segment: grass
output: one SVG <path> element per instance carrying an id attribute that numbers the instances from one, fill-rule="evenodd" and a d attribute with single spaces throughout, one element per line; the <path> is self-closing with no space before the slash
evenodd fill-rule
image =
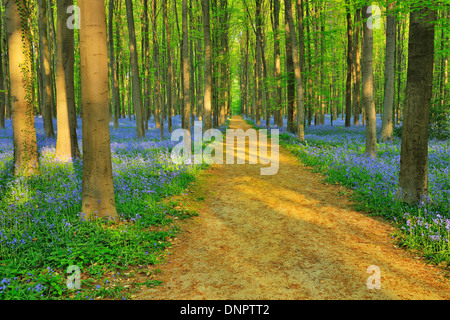
<path id="1" fill-rule="evenodd" d="M 82 161 L 76 161 L 71 165 L 59 163 L 54 160 L 55 150 L 55 139 L 45 139 L 41 119 L 37 119 L 36 124 L 42 174 L 28 178 L 12 176 L 12 132 L 11 123 L 7 122 L 7 129 L 0 131 L 0 238 L 0 299 L 127 299 L 142 286 L 153 287 L 161 284 L 150 277 L 160 270 L 156 267 L 170 260 L 171 241 L 179 231 L 179 221 L 195 216 L 196 212 L 187 211 L 179 203 L 170 200 L 172 196 L 183 193 L 205 165 L 177 165 L 170 161 L 170 151 L 174 144 L 166 134 L 164 141 L 159 141 L 159 129 L 151 127 L 145 138 L 137 141 L 132 121 L 122 119 L 120 130 L 111 130 L 111 141 L 116 207 L 120 217 L 115 221 L 87 221 L 80 217 Z M 81 272 L 81 286 L 80 290 L 67 288 L 67 279 L 73 275 L 66 272 L 69 266 L 77 266 Z M 174 129 L 180 124 L 177 116 L 174 120 Z M 81 146 L 81 129 L 77 129 L 79 140 Z"/>

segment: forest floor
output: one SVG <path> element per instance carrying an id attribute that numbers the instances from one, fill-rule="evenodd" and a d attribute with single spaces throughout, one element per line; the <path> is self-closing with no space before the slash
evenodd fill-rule
<path id="1" fill-rule="evenodd" d="M 212 165 L 190 188 L 188 193 L 179 197 L 179 201 L 198 212 L 198 217 L 181 222 L 181 231 L 174 243 L 168 263 L 158 267 L 163 271 L 153 277 L 164 282 L 161 286 L 143 290 L 133 295 L 131 299 L 168 300 L 212 299 L 221 300 L 247 300 L 342 299 L 346 300 L 363 299 L 450 299 L 450 282 L 444 270 L 427 263 L 420 257 L 397 246 L 393 237 L 394 227 L 381 219 L 356 211 L 345 188 L 324 183 L 322 174 L 313 172 L 287 151 L 280 147 L 278 174 L 265 176 L 260 174 L 261 164 Z M 369 289 L 366 282 L 371 275 L 366 269 L 374 264 L 380 268 L 381 289 Z M 230 119 L 230 128 L 252 128 L 239 115 Z"/>

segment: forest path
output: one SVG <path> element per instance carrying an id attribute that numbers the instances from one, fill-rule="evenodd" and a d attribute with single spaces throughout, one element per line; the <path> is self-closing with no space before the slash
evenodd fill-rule
<path id="1" fill-rule="evenodd" d="M 221 300 L 238 299 L 280 299 L 284 300 L 307 299 L 450 299 L 450 282 L 445 279 L 441 269 L 427 264 L 421 259 L 406 251 L 396 247 L 391 235 L 394 228 L 381 219 L 370 217 L 354 210 L 348 196 L 342 195 L 343 187 L 324 184 L 320 174 L 312 173 L 289 152 L 280 148 L 278 174 L 265 176 L 260 174 L 261 165 L 214 165 L 191 187 L 191 193 L 180 200 L 197 210 L 199 216 L 183 222 L 182 229 L 170 256 L 170 263 L 159 266 L 163 272 L 153 277 L 164 282 L 162 286 L 143 290 L 132 299 L 166 300 L 215 299 Z M 370 276 L 366 269 L 373 264 L 380 268 L 381 289 L 368 289 L 367 280 Z M 229 127 L 247 129 L 251 127 L 239 116 L 233 116 Z M 199 200 L 203 195 L 204 201 Z"/>

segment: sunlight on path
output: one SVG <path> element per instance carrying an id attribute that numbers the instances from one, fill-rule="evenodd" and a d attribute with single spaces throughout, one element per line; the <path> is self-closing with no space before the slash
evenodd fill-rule
<path id="1" fill-rule="evenodd" d="M 385 222 L 365 215 L 352 209 L 350 201 L 338 192 L 344 188 L 323 184 L 321 175 L 313 173 L 306 168 L 290 153 L 280 148 L 279 172 L 272 176 L 260 176 L 260 164 L 213 165 L 194 187 L 193 194 L 186 198 L 189 204 L 204 193 L 205 200 L 197 205 L 198 217 L 186 222 L 171 255 L 171 262 L 161 267 L 163 273 L 154 277 L 165 282 L 162 286 L 142 291 L 134 299 L 281 299 L 285 300 L 298 299 L 450 299 L 450 286 L 438 268 L 426 265 L 424 261 L 396 247 L 391 235 L 394 229 Z M 367 268 L 372 265 L 380 267 L 381 289 L 368 289 L 367 282 L 368 277 Z M 230 128 L 252 128 L 239 116 L 233 116 L 230 122 Z"/>

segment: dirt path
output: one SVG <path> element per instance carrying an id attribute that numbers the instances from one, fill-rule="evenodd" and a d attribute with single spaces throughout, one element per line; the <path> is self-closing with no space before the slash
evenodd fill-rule
<path id="1" fill-rule="evenodd" d="M 280 164 L 278 174 L 271 176 L 260 176 L 260 165 L 215 165 L 196 183 L 186 201 L 197 209 L 199 216 L 186 222 L 173 250 L 171 261 L 160 268 L 164 271 L 155 277 L 165 282 L 163 286 L 143 291 L 133 299 L 221 299 L 281 299 L 285 300 L 298 299 L 450 299 L 450 282 L 444 278 L 442 269 L 428 265 L 421 259 L 395 246 L 391 234 L 394 229 L 382 220 L 369 217 L 352 209 L 348 198 L 340 194 L 341 187 L 323 184 L 320 174 L 312 173 L 287 151 L 280 149 Z M 367 269 L 371 264 L 380 267 L 381 289 L 367 289 L 368 276 Z M 230 128 L 250 128 L 241 118 L 236 116 L 231 119 Z M 203 194 L 205 199 L 199 203 L 195 200 Z"/>

